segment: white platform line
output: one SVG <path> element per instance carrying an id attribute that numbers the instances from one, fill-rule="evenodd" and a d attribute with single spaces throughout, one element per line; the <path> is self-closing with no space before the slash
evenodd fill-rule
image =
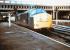
<path id="1" fill-rule="evenodd" d="M 36 32 L 31 30 L 31 31 L 36 33 L 36 34 L 49 39 L 53 41 L 63 45 L 69 47 L 70 47 L 70 45 L 68 45 L 66 44 L 61 42 L 49 37 Z"/>
<path id="2" fill-rule="evenodd" d="M 24 27 L 25 29 L 30 30 L 31 32 L 34 32 L 34 33 L 29 33 L 34 36 L 35 38 L 38 38 L 43 40 L 43 39 L 47 39 L 47 38 L 53 41 L 56 42 L 65 46 L 67 47 L 70 47 L 70 45 L 67 45 L 67 44 L 61 42 L 49 37 L 36 32 L 38 32 L 33 31 Z M 23 28 L 23 27 L 19 26 L 20 28 Z M 18 25 L 16 25 L 17 27 Z M 15 24 L 14 24 L 15 25 Z M 42 38 L 41 38 L 42 37 Z"/>
<path id="3" fill-rule="evenodd" d="M 66 44 L 56 40 L 49 37 L 46 37 L 49 39 L 56 42 L 66 46 L 69 47 L 70 47 L 70 46 Z"/>

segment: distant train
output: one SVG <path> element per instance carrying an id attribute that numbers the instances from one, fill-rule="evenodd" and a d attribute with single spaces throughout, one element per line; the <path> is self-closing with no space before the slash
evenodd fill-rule
<path id="1" fill-rule="evenodd" d="M 26 11 L 26 12 L 18 14 L 17 16 L 19 21 L 20 21 L 20 23 L 26 26 L 28 26 L 33 29 L 37 29 L 46 28 L 50 29 L 48 28 L 52 28 L 52 16 L 45 11 L 44 9 L 38 8 L 36 9 L 31 9 Z"/>

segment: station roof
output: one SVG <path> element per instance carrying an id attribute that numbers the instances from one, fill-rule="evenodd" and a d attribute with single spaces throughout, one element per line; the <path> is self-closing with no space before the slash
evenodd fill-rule
<path id="1" fill-rule="evenodd" d="M 45 5 L 49 5 L 54 6 L 52 5 L 57 6 L 70 6 L 70 0 L 46 0 Z"/>
<path id="2" fill-rule="evenodd" d="M 30 2 L 28 3 L 34 5 L 34 4 L 38 5 L 42 5 L 51 6 L 55 5 L 56 6 L 64 6 L 68 5 L 69 7 L 70 3 L 70 0 L 28 0 L 23 2 L 27 3 Z"/>
<path id="3" fill-rule="evenodd" d="M 55 5 L 53 6 L 70 6 L 70 0 L 5 0 L 6 3 L 10 3 L 17 4 L 23 4 L 36 5 L 42 5 L 51 6 Z M 3 0 L 0 0 L 1 1 Z"/>

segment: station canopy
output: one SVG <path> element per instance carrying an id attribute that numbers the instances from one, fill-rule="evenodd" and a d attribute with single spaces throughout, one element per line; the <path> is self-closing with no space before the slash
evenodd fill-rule
<path id="1" fill-rule="evenodd" d="M 55 5 L 56 6 L 67 6 L 68 5 L 69 7 L 70 3 L 70 0 L 0 0 L 0 2 L 4 2 L 3 1 L 6 3 L 18 4 L 22 4 L 35 5 L 40 5 L 51 6 Z"/>

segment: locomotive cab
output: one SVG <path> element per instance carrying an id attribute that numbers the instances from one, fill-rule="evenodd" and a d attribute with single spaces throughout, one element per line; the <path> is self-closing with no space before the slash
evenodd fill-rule
<path id="1" fill-rule="evenodd" d="M 32 25 L 31 25 L 30 21 L 29 24 L 30 25 L 32 26 L 33 26 L 34 30 L 35 29 L 47 28 L 51 28 L 52 26 L 52 16 L 49 14 L 44 10 L 40 8 L 36 9 L 34 9 L 30 11 L 29 12 L 29 19 L 30 19 L 29 22 L 30 20 L 32 21 Z"/>

